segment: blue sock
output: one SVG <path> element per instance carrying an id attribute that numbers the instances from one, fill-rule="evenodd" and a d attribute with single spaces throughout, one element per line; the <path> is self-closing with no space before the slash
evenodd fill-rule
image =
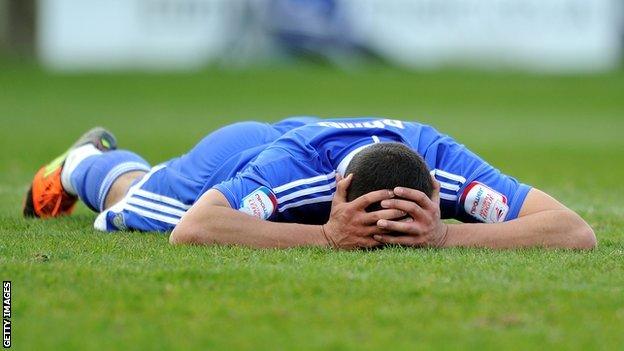
<path id="1" fill-rule="evenodd" d="M 149 171 L 150 167 L 148 163 L 138 155 L 132 152 L 123 150 L 112 151 L 90 156 L 81 161 L 76 168 L 70 175 L 70 181 L 80 199 L 93 211 L 100 212 L 104 210 L 104 202 L 109 191 L 115 180 L 120 176 L 128 172 L 135 171 Z"/>

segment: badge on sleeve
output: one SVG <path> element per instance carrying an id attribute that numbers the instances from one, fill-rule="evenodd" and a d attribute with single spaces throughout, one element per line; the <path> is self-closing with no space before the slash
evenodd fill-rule
<path id="1" fill-rule="evenodd" d="M 274 193 L 268 188 L 263 186 L 254 191 L 242 200 L 241 208 L 239 210 L 252 216 L 265 220 L 270 218 L 274 214 L 277 207 L 277 199 Z"/>
<path id="2" fill-rule="evenodd" d="M 498 223 L 504 221 L 509 210 L 506 196 L 479 182 L 475 181 L 468 185 L 465 189 L 461 198 L 461 202 L 467 214 L 468 214 L 480 221 L 486 223 Z"/>

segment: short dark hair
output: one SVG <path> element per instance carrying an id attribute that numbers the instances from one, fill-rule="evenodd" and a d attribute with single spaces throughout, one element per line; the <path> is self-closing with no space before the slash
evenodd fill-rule
<path id="1" fill-rule="evenodd" d="M 347 194 L 347 200 L 351 201 L 369 192 L 385 189 L 393 189 L 400 186 L 419 190 L 425 193 L 428 197 L 432 197 L 433 185 L 429 170 L 423 158 L 404 144 L 398 143 L 377 143 L 366 148 L 356 154 L 350 162 L 346 170 L 345 175 L 353 174 L 353 179 Z M 381 208 L 379 204 L 373 204 L 366 211 L 374 211 Z"/>

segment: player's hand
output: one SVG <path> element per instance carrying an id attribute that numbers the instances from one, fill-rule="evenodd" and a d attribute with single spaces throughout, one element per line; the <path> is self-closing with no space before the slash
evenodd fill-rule
<path id="1" fill-rule="evenodd" d="M 351 202 L 347 202 L 347 190 L 350 186 L 353 175 L 351 174 L 345 178 L 337 177 L 337 183 L 336 192 L 334 196 L 329 221 L 321 227 L 329 245 L 335 248 L 346 249 L 370 248 L 382 245 L 382 243 L 373 239 L 373 235 L 390 233 L 376 224 L 381 220 L 395 219 L 407 215 L 402 209 L 385 209 L 373 212 L 366 212 L 366 208 L 372 204 L 395 197 L 393 190 L 381 190 L 372 192 L 364 195 L 356 199 Z"/>
<path id="2" fill-rule="evenodd" d="M 440 184 L 435 180 L 433 180 L 434 188 L 431 200 L 423 192 L 413 189 L 399 187 L 394 189 L 394 193 L 398 198 L 384 200 L 380 203 L 383 208 L 401 210 L 407 213 L 410 218 L 402 221 L 394 221 L 385 219 L 381 219 L 377 222 L 377 226 L 381 229 L 400 234 L 400 235 L 375 234 L 373 238 L 378 241 L 385 244 L 395 244 L 413 247 L 442 247 L 445 243 L 448 229 L 447 225 L 441 221 L 440 204 Z"/>

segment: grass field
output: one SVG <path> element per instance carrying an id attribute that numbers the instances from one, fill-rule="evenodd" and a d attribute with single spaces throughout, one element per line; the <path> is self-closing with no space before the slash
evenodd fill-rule
<path id="1" fill-rule="evenodd" d="M 624 349 L 624 192 L 620 179 L 624 174 L 624 72 L 593 76 L 544 77 L 515 73 L 483 73 L 448 71 L 423 74 L 378 67 L 359 72 L 341 73 L 322 67 L 268 69 L 240 72 L 210 70 L 196 74 L 49 75 L 27 64 L 0 60 L 0 278 L 13 281 L 13 345 L 16 350 L 167 349 L 457 349 Z M 323 116 L 376 115 L 427 122 L 456 137 L 499 168 L 554 195 L 583 215 L 596 230 L 600 247 L 592 252 L 525 250 L 499 252 L 487 250 L 417 250 L 393 248 L 372 252 L 337 252 L 313 249 L 259 251 L 233 247 L 170 247 L 166 235 L 133 233 L 103 234 L 90 229 L 95 216 L 82 206 L 73 217 L 51 221 L 26 221 L 19 216 L 22 199 L 33 171 L 67 147 L 85 129 L 99 123 L 115 131 L 122 147 L 138 151 L 154 164 L 185 151 L 207 132 L 225 123 L 246 119 L 275 120 L 291 114 L 314 114 Z"/>

